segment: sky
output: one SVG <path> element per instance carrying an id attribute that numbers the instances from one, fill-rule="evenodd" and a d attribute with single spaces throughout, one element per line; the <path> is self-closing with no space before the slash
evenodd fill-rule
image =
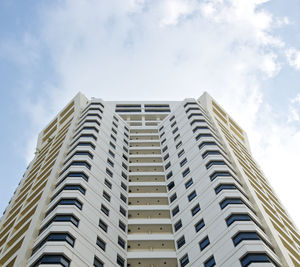
<path id="1" fill-rule="evenodd" d="M 4 211 L 28 164 L 33 159 L 38 132 L 80 91 L 88 97 L 95 97 L 107 100 L 181 100 L 192 97 L 197 99 L 205 91 L 212 95 L 217 101 L 239 124 L 248 134 L 253 155 L 259 163 L 279 198 L 298 227 L 300 223 L 299 202 L 300 173 L 297 168 L 300 161 L 300 2 L 296 0 L 188 0 L 112 0 L 108 1 L 92 0 L 68 0 L 34 1 L 0 0 L 0 100 L 1 118 L 0 144 L 2 149 L 0 156 L 0 214 Z"/>

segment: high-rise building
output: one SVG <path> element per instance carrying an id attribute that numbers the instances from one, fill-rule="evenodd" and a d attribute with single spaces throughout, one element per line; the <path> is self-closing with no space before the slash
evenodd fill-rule
<path id="1" fill-rule="evenodd" d="M 148 101 L 138 102 L 112 102 L 94 98 L 90 100 L 80 93 L 39 134 L 35 157 L 29 165 L 0 221 L 0 266 L 10 267 L 57 266 L 83 267 L 88 266 L 173 267 L 177 266 L 236 267 L 300 266 L 300 235 L 251 154 L 246 133 L 206 92 L 197 100 L 188 98 L 183 101 L 161 102 Z"/>

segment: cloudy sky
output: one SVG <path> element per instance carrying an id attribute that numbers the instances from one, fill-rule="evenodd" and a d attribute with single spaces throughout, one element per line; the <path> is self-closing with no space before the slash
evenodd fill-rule
<path id="1" fill-rule="evenodd" d="M 1 124 L 0 139 L 2 151 L 0 155 L 0 213 L 4 210 L 26 167 L 34 155 L 37 134 L 79 90 L 89 97 L 95 96 L 107 100 L 182 100 L 188 97 L 198 97 L 207 90 L 248 133 L 253 154 L 267 176 L 279 197 L 298 226 L 300 226 L 299 202 L 300 173 L 298 169 L 300 162 L 300 2 L 296 0 L 189 0 L 112 0 L 108 1 L 92 0 L 64 0 L 34 1 L 0 0 L 0 68 Z"/>

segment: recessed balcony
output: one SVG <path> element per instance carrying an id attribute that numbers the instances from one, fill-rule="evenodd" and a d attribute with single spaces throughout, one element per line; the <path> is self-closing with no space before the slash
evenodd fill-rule
<path id="1" fill-rule="evenodd" d="M 145 164 L 141 164 L 141 166 L 130 166 L 129 168 L 129 172 L 163 172 L 164 170 L 165 169 L 161 166 L 154 165 L 152 164 L 148 164 L 151 166 L 146 166 Z"/>
<path id="2" fill-rule="evenodd" d="M 129 193 L 167 193 L 166 186 L 164 183 L 162 186 L 158 186 L 153 183 L 154 184 L 149 184 L 149 182 L 147 186 L 129 186 Z"/>
<path id="3" fill-rule="evenodd" d="M 144 240 L 138 241 L 134 240 L 132 241 L 128 240 L 128 252 L 141 251 L 146 251 L 144 252 L 151 251 L 149 252 L 156 251 L 175 251 L 174 240 Z"/>
<path id="4" fill-rule="evenodd" d="M 129 178 L 129 182 L 165 182 L 165 177 L 164 173 L 155 173 L 151 172 L 153 173 L 130 173 Z"/>
<path id="5" fill-rule="evenodd" d="M 150 197 L 147 193 L 146 196 L 138 197 L 129 197 L 128 200 L 129 206 L 132 205 L 152 205 L 150 206 L 157 205 L 168 205 L 168 198 L 166 197 L 160 197 L 156 196 Z"/>
<path id="6" fill-rule="evenodd" d="M 167 234 L 173 234 L 172 225 L 170 224 L 132 224 L 128 226 L 128 233 L 130 236 L 135 235 L 133 236 L 140 235 Z M 135 239 L 137 238 L 136 236 Z"/>
<path id="7" fill-rule="evenodd" d="M 145 254 L 142 252 L 132 252 L 127 254 L 129 255 L 127 262 L 127 266 L 130 267 L 177 267 L 177 261 L 175 252 L 169 252 L 166 254 L 163 252 L 155 256 L 158 258 L 151 257 L 152 255 L 150 254 L 156 254 L 159 252 L 152 252 Z M 148 258 L 143 258 L 145 257 L 150 257 Z"/>
<path id="8" fill-rule="evenodd" d="M 132 155 L 150 155 L 148 154 L 157 155 L 161 155 L 161 149 L 149 147 L 140 147 L 138 148 L 130 148 L 130 150 L 129 154 Z"/>
<path id="9" fill-rule="evenodd" d="M 162 158 L 160 156 L 152 155 L 139 155 L 138 157 L 132 156 L 130 156 L 129 160 L 130 166 L 132 163 L 132 165 L 144 163 L 162 163 Z"/>

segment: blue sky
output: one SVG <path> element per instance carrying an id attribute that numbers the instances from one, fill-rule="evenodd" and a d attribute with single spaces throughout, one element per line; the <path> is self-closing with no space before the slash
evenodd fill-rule
<path id="1" fill-rule="evenodd" d="M 207 0 L 203 1 L 167 0 L 154 1 L 138 0 L 87 1 L 81 0 L 24 1 L 2 0 L 0 4 L 0 36 L 1 112 L 1 147 L 0 212 L 4 210 L 29 162 L 33 158 L 37 134 L 66 103 L 80 90 L 89 97 L 95 96 L 107 100 L 182 100 L 187 97 L 198 97 L 206 90 L 233 116 L 248 133 L 253 154 L 259 163 L 296 224 L 300 226 L 300 215 L 298 211 L 300 178 L 297 167 L 300 161 L 300 20 L 299 16 L 300 4 L 299 0 L 255 0 L 251 1 L 229 0 Z"/>

